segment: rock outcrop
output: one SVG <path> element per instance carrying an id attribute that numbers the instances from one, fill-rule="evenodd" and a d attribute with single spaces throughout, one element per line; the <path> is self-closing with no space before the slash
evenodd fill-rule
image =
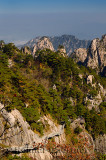
<path id="1" fill-rule="evenodd" d="M 91 42 L 90 40 L 80 40 L 74 36 L 72 35 L 61 35 L 63 36 L 58 36 L 48 37 L 48 38 L 52 44 L 55 50 L 58 50 L 58 46 L 61 45 L 65 47 L 67 55 L 70 55 L 75 49 L 82 48 L 86 48 L 86 50 L 89 46 Z M 37 37 L 33 39 L 26 43 L 25 46 L 28 46 L 32 49 L 38 42 L 42 37 Z"/>
<path id="2" fill-rule="evenodd" d="M 8 67 L 11 68 L 14 64 L 15 63 L 11 60 L 13 59 L 8 59 Z"/>
<path id="3" fill-rule="evenodd" d="M 1 113 L 0 120 L 0 129 L 1 127 L 0 134 L 0 144 L 2 144 L 6 146 L 8 146 L 8 151 L 13 152 L 18 151 L 19 153 L 23 152 L 27 150 L 27 146 L 31 152 L 33 149 L 33 144 L 35 143 L 37 144 L 42 142 L 47 143 L 48 139 L 52 138 L 56 136 L 57 137 L 62 136 L 63 133 L 64 135 L 64 125 L 57 125 L 51 120 L 47 117 L 45 116 L 40 119 L 40 121 L 42 121 L 45 125 L 45 122 L 50 126 L 47 132 L 44 133 L 44 136 L 40 137 L 40 136 L 30 129 L 30 125 L 26 122 L 19 111 L 15 109 L 10 112 L 7 112 L 5 109 L 4 104 L 3 106 L 0 102 L 0 115 Z M 39 156 L 38 155 L 38 153 L 35 153 L 29 152 L 29 155 L 35 158 L 35 155 L 37 160 L 43 160 L 36 157 L 40 157 L 51 157 L 50 152 L 49 154 L 46 150 L 43 154 L 39 153 Z M 59 140 L 58 138 L 57 140 Z M 46 160 L 46 158 L 44 159 Z"/>
<path id="4" fill-rule="evenodd" d="M 0 50 L 2 50 L 5 44 L 3 40 L 1 40 L 0 43 Z"/>
<path id="5" fill-rule="evenodd" d="M 57 51 L 61 53 L 65 58 L 66 56 L 66 50 L 64 46 L 59 45 L 58 48 L 58 50 Z"/>
<path id="6" fill-rule="evenodd" d="M 101 40 L 97 38 L 98 39 L 94 39 L 91 43 L 91 44 L 89 48 L 89 52 L 87 53 L 89 53 L 87 57 L 87 64 L 86 64 L 87 66 L 93 68 L 93 69 L 97 68 L 96 69 L 100 68 L 101 71 L 103 71 L 103 69 L 106 65 L 106 34 L 102 36 Z"/>
<path id="7" fill-rule="evenodd" d="M 84 118 L 80 117 L 71 122 L 71 127 L 74 129 L 78 127 L 83 128 L 81 129 L 85 129 L 85 124 L 84 126 L 85 122 Z"/>
<path id="8" fill-rule="evenodd" d="M 6 145 L 7 147 L 8 152 L 12 152 L 14 153 L 18 152 L 21 157 L 22 153 L 27 151 L 27 152 L 29 155 L 29 157 L 35 158 L 38 160 L 52 160 L 53 158 L 49 151 L 45 148 L 46 149 L 40 148 L 38 148 L 36 152 L 36 150 L 34 150 L 34 144 L 43 144 L 47 143 L 48 139 L 54 138 L 55 142 L 58 144 L 65 144 L 66 142 L 66 136 L 64 130 L 64 125 L 57 125 L 56 122 L 53 121 L 50 116 L 45 116 L 40 119 L 40 121 L 44 124 L 42 125 L 47 125 L 48 127 L 44 132 L 44 136 L 42 137 L 40 137 L 35 133 L 31 130 L 29 125 L 23 118 L 21 114 L 18 110 L 15 109 L 10 112 L 7 112 L 5 109 L 4 105 L 0 104 L 0 144 Z M 69 127 L 73 128 L 73 130 L 78 127 L 82 128 L 82 132 L 78 135 L 78 139 L 84 142 L 83 143 L 87 142 L 85 143 L 87 144 L 83 146 L 87 154 L 89 155 L 94 153 L 94 149 L 95 149 L 99 152 L 105 153 L 105 147 L 106 136 L 99 136 L 99 138 L 95 139 L 95 145 L 93 138 L 86 132 L 85 127 L 85 120 L 81 117 L 79 117 L 79 118 L 73 121 L 71 121 L 71 126 Z"/>
<path id="9" fill-rule="evenodd" d="M 81 48 L 77 49 L 69 56 L 75 60 L 75 62 L 84 63 L 87 57 L 87 52 L 86 48 Z"/>
<path id="10" fill-rule="evenodd" d="M 96 96 L 92 98 L 93 97 L 88 94 L 86 98 L 85 99 L 85 103 L 88 103 L 87 106 L 88 109 L 91 110 L 94 108 L 97 112 L 99 112 L 99 108 L 98 107 L 102 102 L 102 98 L 100 92 L 98 92 L 100 93 Z"/>
<path id="11" fill-rule="evenodd" d="M 31 54 L 31 51 L 29 47 L 27 46 L 25 46 L 21 48 L 22 53 L 27 54 Z"/>
<path id="12" fill-rule="evenodd" d="M 86 141 L 86 145 L 83 144 L 83 146 L 87 154 L 91 154 L 94 153 L 95 146 L 92 136 L 86 132 L 85 127 L 85 120 L 81 117 L 78 118 L 73 121 L 72 121 L 70 126 L 75 130 L 77 127 L 81 129 L 82 130 L 80 134 L 78 136 L 79 139 L 85 143 Z"/>
<path id="13" fill-rule="evenodd" d="M 94 77 L 93 75 L 88 75 L 87 78 L 87 84 L 89 84 L 89 82 L 92 86 L 92 82 Z"/>
<path id="14" fill-rule="evenodd" d="M 89 110 L 93 109 L 94 107 L 96 111 L 99 112 L 99 108 L 97 107 L 103 102 L 103 98 L 105 102 L 106 93 L 106 89 L 104 88 L 103 87 L 100 83 L 95 84 L 97 83 L 93 83 L 94 76 L 92 75 L 88 75 L 86 79 L 88 85 L 89 84 L 94 88 L 92 89 L 96 89 L 97 85 L 99 90 L 96 95 L 92 97 L 92 95 L 88 93 L 85 99 L 84 98 L 85 103 Z"/>
<path id="15" fill-rule="evenodd" d="M 77 49 L 70 55 L 72 59 L 73 58 L 77 63 L 81 63 L 88 67 L 93 68 L 91 69 L 96 69 L 97 72 L 103 72 L 103 75 L 105 75 L 106 73 L 105 74 L 106 70 L 105 72 L 106 64 L 106 34 L 104 35 L 103 35 L 101 39 L 97 38 L 93 40 L 92 41 L 87 51 L 85 48 L 81 48 Z"/>
<path id="16" fill-rule="evenodd" d="M 34 40 L 31 40 L 31 41 L 21 48 L 22 52 L 22 53 L 27 54 L 32 54 L 34 57 L 37 50 L 50 49 L 52 51 L 54 51 L 54 48 L 49 38 L 47 37 L 38 37 Z"/>
<path id="17" fill-rule="evenodd" d="M 96 138 L 95 139 L 94 141 L 92 137 L 92 136 L 86 132 L 85 127 L 85 120 L 82 118 L 80 117 L 75 120 L 71 122 L 71 127 L 74 129 L 78 127 L 79 127 L 83 130 L 82 131 L 79 136 L 80 138 L 83 137 L 83 142 L 86 138 L 87 145 L 85 145 L 85 148 L 88 154 L 91 154 L 95 150 L 99 153 L 101 153 L 106 154 L 106 134 L 102 135 L 100 135 Z"/>
<path id="18" fill-rule="evenodd" d="M 95 142 L 95 149 L 96 151 L 101 153 L 106 154 L 106 134 L 102 135 L 101 135 L 96 138 L 94 142 Z"/>
<path id="19" fill-rule="evenodd" d="M 51 43 L 49 38 L 47 37 L 42 37 L 42 39 L 41 37 L 33 47 L 33 52 L 32 53 L 34 56 L 37 50 L 50 49 L 51 51 L 55 51 L 54 50 L 52 43 Z"/>

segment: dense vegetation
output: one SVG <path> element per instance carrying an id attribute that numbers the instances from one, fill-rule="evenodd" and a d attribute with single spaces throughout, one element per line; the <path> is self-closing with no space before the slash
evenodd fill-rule
<path id="1" fill-rule="evenodd" d="M 102 134 L 106 133 L 105 126 L 106 125 L 105 112 L 106 105 L 104 101 L 99 107 L 100 109 L 99 113 L 93 109 L 88 111 L 87 104 L 84 100 L 88 92 L 90 96 L 95 97 L 98 93 L 99 88 L 97 84 L 95 89 L 89 84 L 87 84 L 86 79 L 87 75 L 91 74 L 94 75 L 94 80 L 93 78 L 94 83 L 101 83 L 104 87 L 105 83 L 105 79 L 97 75 L 94 70 L 88 69 L 83 66 L 78 66 L 71 58 L 63 57 L 60 53 L 47 50 L 37 51 L 37 58 L 33 58 L 33 56 L 24 54 L 11 43 L 7 44 L 4 44 L 0 49 L 0 101 L 5 104 L 5 108 L 9 111 L 15 108 L 19 110 L 25 118 L 30 125 L 32 130 L 36 130 L 43 134 L 44 127 L 42 123 L 37 120 L 43 115 L 50 114 L 53 118 L 57 119 L 58 123 L 65 122 L 66 131 L 67 135 L 70 131 L 69 129 L 70 123 L 69 119 L 74 119 L 80 116 L 85 118 L 86 125 L 86 129 L 93 135 L 93 137 L 97 136 L 98 134 Z M 70 96 L 74 100 L 72 101 L 70 100 Z M 76 134 L 80 130 L 76 129 Z M 82 74 L 82 78 L 78 75 Z"/>

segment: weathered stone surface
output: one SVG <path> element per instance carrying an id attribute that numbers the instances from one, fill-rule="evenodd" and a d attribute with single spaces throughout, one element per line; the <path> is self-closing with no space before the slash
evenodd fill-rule
<path id="1" fill-rule="evenodd" d="M 74 129 L 78 127 L 82 129 L 82 131 L 79 135 L 78 137 L 81 141 L 81 138 L 83 143 L 85 140 L 86 144 L 87 145 L 83 145 L 84 148 L 87 154 L 91 154 L 94 153 L 95 146 L 94 143 L 92 136 L 86 132 L 85 127 L 85 120 L 81 117 L 78 118 L 71 122 L 71 123 L 70 127 Z"/>
<path id="2" fill-rule="evenodd" d="M 0 118 L 0 134 L 1 136 L 4 131 L 4 126 L 2 122 L 4 121 L 2 120 L 4 119 Z"/>
<path id="3" fill-rule="evenodd" d="M 94 107 L 97 112 L 99 111 L 98 105 L 99 106 L 102 102 L 102 98 L 100 92 L 99 92 L 97 96 L 92 98 L 88 93 L 87 97 L 85 99 L 85 103 L 88 102 L 87 107 L 89 110 L 92 110 Z"/>
<path id="4" fill-rule="evenodd" d="M 83 136 L 83 141 L 86 141 L 87 139 L 87 144 L 84 146 L 86 153 L 90 155 L 90 154 L 94 153 L 95 145 L 93 139 L 91 135 L 84 131 L 79 135 Z"/>
<path id="5" fill-rule="evenodd" d="M 85 122 L 84 118 L 80 117 L 71 122 L 71 127 L 74 129 L 78 127 L 83 128 L 81 129 L 85 129 L 85 125 L 84 127 Z"/>
<path id="6" fill-rule="evenodd" d="M 102 88 L 104 87 L 99 83 L 98 84 L 100 91 L 100 92 L 104 98 L 105 100 L 106 98 L 106 88 Z"/>
<path id="7" fill-rule="evenodd" d="M 1 111 L 0 124 L 1 128 L 0 133 L 0 143 L 10 147 L 7 149 L 10 151 L 14 151 L 18 150 L 20 153 L 25 151 L 27 149 L 27 145 L 30 151 L 28 152 L 29 156 L 37 159 L 38 160 L 49 160 L 53 159 L 52 155 L 46 150 L 33 151 L 33 146 L 34 142 L 37 143 L 47 143 L 48 139 L 55 137 L 54 138 L 55 142 L 61 144 L 67 143 L 66 142 L 66 136 L 64 130 L 64 125 L 57 125 L 57 123 L 49 116 L 43 116 L 40 120 L 45 126 L 47 125 L 48 126 L 47 130 L 44 131 L 44 136 L 42 137 L 40 137 L 35 133 L 31 130 L 29 125 L 23 118 L 19 111 L 15 109 L 10 112 L 7 112 L 4 107 L 4 105 L 0 104 L 0 113 Z M 87 146 L 84 146 L 87 154 L 90 154 L 94 152 L 94 148 L 96 144 L 96 150 L 103 151 L 100 149 L 103 148 L 104 148 L 105 144 L 103 143 L 99 144 L 101 145 L 101 148 L 99 147 L 98 143 L 101 143 L 97 140 L 95 141 L 95 145 L 94 146 L 94 142 L 91 136 L 86 132 L 85 127 L 85 120 L 81 117 L 79 117 L 79 118 L 73 121 L 71 121 L 71 126 L 73 129 L 73 130 L 77 127 L 78 127 L 82 128 L 82 132 L 79 134 L 83 137 L 84 141 L 87 140 Z M 5 128 L 4 125 L 4 121 L 8 123 L 9 125 L 5 132 L 4 133 Z"/>
<path id="8" fill-rule="evenodd" d="M 103 72 L 104 76 L 105 75 L 105 71 L 104 69 L 106 66 L 106 34 L 104 35 L 103 35 L 101 39 L 97 38 L 93 40 L 92 41 L 87 51 L 85 48 L 81 48 L 77 49 L 70 55 L 76 62 L 85 64 L 87 67 L 91 67 L 92 69 L 96 69 L 97 72 Z"/>
<path id="9" fill-rule="evenodd" d="M 13 59 L 8 59 L 8 67 L 11 68 L 14 64 L 15 63 L 11 60 Z"/>
<path id="10" fill-rule="evenodd" d="M 14 126 L 15 122 L 15 120 L 14 116 L 10 113 L 8 113 L 5 109 L 4 105 L 0 103 L 0 112 L 2 116 L 5 120 L 5 121 L 9 123 L 11 127 Z"/>
<path id="11" fill-rule="evenodd" d="M 53 158 L 51 154 L 49 153 L 51 152 L 45 151 L 44 152 L 39 150 L 37 154 L 37 152 L 33 153 L 35 152 L 31 153 L 29 153 L 29 156 L 35 158 L 37 160 L 52 160 Z"/>
<path id="12" fill-rule="evenodd" d="M 33 52 L 32 53 L 34 56 L 37 50 L 50 49 L 51 51 L 55 51 L 54 50 L 52 43 L 51 43 L 49 38 L 47 37 L 43 37 L 39 39 L 33 47 Z"/>
<path id="13" fill-rule="evenodd" d="M 97 96 L 93 97 L 88 93 L 86 98 L 84 100 L 86 104 L 90 111 L 92 108 L 95 108 L 98 113 L 99 110 L 98 106 L 102 103 L 102 102 L 104 98 L 104 102 L 106 100 L 105 96 L 106 98 L 106 89 L 104 88 L 103 87 L 100 83 L 96 84 L 95 82 L 93 85 L 93 80 L 94 76 L 92 75 L 88 75 L 86 81 L 87 79 L 87 84 L 91 84 L 93 88 L 96 88 L 96 85 L 98 85 L 99 92 L 98 90 Z"/>
<path id="14" fill-rule="evenodd" d="M 65 144 L 66 142 L 66 136 L 64 132 L 63 134 L 62 134 L 59 136 L 54 137 L 54 139 L 57 144 Z"/>
<path id="15" fill-rule="evenodd" d="M 70 55 L 75 49 L 82 48 L 88 48 L 91 42 L 90 40 L 79 40 L 79 39 L 72 35 L 61 35 L 63 36 L 58 36 L 48 37 L 52 43 L 55 50 L 58 50 L 58 46 L 61 45 L 63 45 L 65 47 L 67 55 Z M 37 43 L 41 37 L 37 37 L 33 39 L 26 43 L 25 45 L 31 47 L 29 48 L 33 48 Z"/>
<path id="16" fill-rule="evenodd" d="M 75 106 L 75 102 L 73 98 L 71 96 L 69 99 L 72 105 Z"/>
<path id="17" fill-rule="evenodd" d="M 93 75 L 88 75 L 87 78 L 87 84 L 89 84 L 89 82 L 92 86 L 92 81 L 94 77 Z"/>
<path id="18" fill-rule="evenodd" d="M 57 51 L 61 53 L 65 58 L 66 56 L 66 50 L 64 46 L 59 46 Z"/>
<path id="19" fill-rule="evenodd" d="M 63 133 L 64 135 L 64 125 L 56 125 L 52 120 L 45 116 L 41 118 L 41 121 L 49 125 L 49 129 L 45 132 L 43 137 L 38 136 L 38 134 L 34 133 L 30 128 L 30 126 L 24 119 L 19 111 L 15 109 L 10 112 L 7 112 L 5 109 L 4 105 L 0 104 L 0 108 L 1 116 L 0 120 L 1 125 L 0 136 L 0 143 L 4 145 L 9 146 L 8 150 L 11 151 L 17 151 L 22 152 L 26 150 L 28 145 L 28 147 L 31 151 L 34 143 L 47 143 L 48 139 L 52 138 L 56 136 L 60 137 Z M 42 160 L 42 157 L 44 160 L 49 159 L 53 158 L 52 157 L 48 151 L 46 153 L 46 151 L 43 153 L 29 153 L 30 156 L 35 157 L 39 160 L 40 159 Z M 7 122 L 8 126 L 7 130 L 4 125 L 4 121 Z M 62 138 L 58 139 L 61 141 Z"/>
<path id="20" fill-rule="evenodd" d="M 100 68 L 100 71 L 103 71 L 103 69 L 106 65 L 106 34 L 102 36 L 101 40 L 97 38 L 98 39 L 94 39 L 91 43 L 90 48 L 89 46 L 89 51 L 87 57 L 87 66 L 93 68 L 93 69 L 97 68 L 96 69 Z"/>
<path id="21" fill-rule="evenodd" d="M 94 142 L 95 142 L 95 150 L 100 153 L 106 154 L 106 134 L 102 135 L 101 135 L 96 138 Z"/>
<path id="22" fill-rule="evenodd" d="M 78 48 L 80 49 L 76 49 L 70 56 L 72 58 L 77 62 L 79 62 L 84 63 L 87 57 L 87 50 L 84 48 Z"/>
<path id="23" fill-rule="evenodd" d="M 21 48 L 22 53 L 27 54 L 31 54 L 31 51 L 29 47 L 27 46 L 25 46 Z"/>
<path id="24" fill-rule="evenodd" d="M 3 40 L 1 40 L 0 43 L 0 50 L 2 50 L 5 44 Z"/>

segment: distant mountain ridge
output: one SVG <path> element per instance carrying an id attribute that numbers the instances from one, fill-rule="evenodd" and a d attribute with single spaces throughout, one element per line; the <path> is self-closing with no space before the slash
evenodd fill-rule
<path id="1" fill-rule="evenodd" d="M 20 47 L 26 46 L 30 47 L 32 49 L 37 43 L 41 38 L 46 37 L 51 41 L 55 50 L 57 50 L 59 45 L 63 45 L 65 48 L 68 55 L 70 55 L 75 49 L 82 48 L 88 48 L 91 42 L 91 40 L 79 40 L 79 39 L 72 35 L 64 35 L 60 36 L 56 36 L 50 37 L 45 36 L 41 37 L 37 37 L 27 42 L 25 45 L 24 45 Z"/>
<path id="2" fill-rule="evenodd" d="M 80 48 L 88 48 L 91 42 L 90 40 L 80 40 L 74 36 L 72 35 L 61 35 L 63 36 L 59 36 L 51 37 L 50 40 L 52 43 L 55 49 L 57 50 L 57 49 L 59 45 L 63 45 L 65 48 L 68 55 L 72 53 L 75 49 Z"/>

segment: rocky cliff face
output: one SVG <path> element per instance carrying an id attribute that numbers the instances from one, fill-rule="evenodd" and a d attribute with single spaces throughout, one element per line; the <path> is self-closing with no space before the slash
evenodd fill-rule
<path id="1" fill-rule="evenodd" d="M 43 137 L 39 137 L 39 135 L 35 133 L 31 130 L 29 125 L 23 118 L 19 111 L 15 109 L 10 112 L 7 112 L 4 107 L 4 105 L 0 104 L 0 144 L 7 146 L 8 151 L 10 151 L 14 153 L 17 152 L 19 152 L 20 157 L 21 156 L 23 152 L 27 152 L 30 158 L 31 157 L 36 158 L 36 160 L 51 160 L 53 159 L 53 155 L 48 150 L 40 148 L 36 151 L 33 150 L 33 146 L 37 144 L 39 145 L 47 143 L 48 139 L 54 138 L 54 139 L 57 145 L 58 144 L 65 146 L 63 145 L 66 144 L 66 136 L 64 130 L 64 126 L 55 124 L 49 115 L 48 117 L 46 116 L 42 117 L 40 120 L 44 125 L 48 125 L 49 126 L 47 130 L 44 132 L 44 136 Z M 80 142 L 83 148 L 88 155 L 94 154 L 94 149 L 95 149 L 99 152 L 105 153 L 105 147 L 106 136 L 100 136 L 94 141 L 92 137 L 86 132 L 85 127 L 85 121 L 84 119 L 79 117 L 79 118 L 73 121 L 71 121 L 70 127 L 74 130 L 78 127 L 79 127 L 83 130 L 82 131 L 77 137 L 78 141 L 82 141 Z M 57 154 L 62 155 L 61 151 Z"/>
<path id="2" fill-rule="evenodd" d="M 87 57 L 87 52 L 86 48 L 81 48 L 77 49 L 69 56 L 75 60 L 75 62 L 84 63 Z"/>
<path id="3" fill-rule="evenodd" d="M 21 48 L 22 53 L 27 54 L 31 54 L 31 51 L 29 47 L 27 46 L 25 46 Z"/>
<path id="4" fill-rule="evenodd" d="M 67 55 L 70 55 L 75 49 L 82 48 L 88 48 L 90 44 L 91 41 L 89 40 L 80 40 L 74 36 L 72 35 L 63 35 L 61 36 L 47 37 L 45 37 L 49 39 L 53 46 L 54 47 L 50 49 L 54 49 L 53 48 L 56 50 L 58 50 L 58 46 L 61 45 L 65 47 Z M 35 47 L 40 39 L 42 39 L 42 37 L 36 37 L 36 38 L 31 40 L 25 44 L 25 46 L 29 46 L 30 48 L 34 48 L 34 45 Z M 34 53 L 36 50 L 36 46 L 35 48 Z"/>
<path id="5" fill-rule="evenodd" d="M 68 56 L 66 54 L 66 50 L 64 46 L 60 46 L 60 44 L 57 51 L 60 52 L 64 57 Z"/>
<path id="6" fill-rule="evenodd" d="M 65 141 L 64 136 L 64 125 L 56 125 L 53 121 L 46 117 L 45 116 L 41 118 L 41 120 L 46 126 L 45 122 L 46 123 L 49 125 L 49 130 L 48 128 L 47 132 L 44 132 L 44 136 L 40 137 L 39 135 L 35 133 L 30 129 L 30 125 L 26 122 L 19 111 L 15 109 L 10 112 L 7 112 L 5 109 L 4 105 L 0 103 L 0 144 L 2 144 L 8 147 L 8 150 L 14 152 L 17 150 L 21 153 L 22 152 L 26 150 L 26 146 L 27 147 L 32 151 L 34 149 L 30 149 L 32 148 L 34 143 L 42 143 L 46 141 L 47 143 L 48 139 L 55 137 L 55 136 L 59 137 L 60 136 L 62 138 L 57 138 L 57 141 L 60 142 L 61 140 Z M 52 156 L 50 154 L 47 150 L 43 154 L 43 156 L 41 152 L 39 154 L 35 152 L 29 152 L 29 156 L 30 156 L 37 159 L 38 160 L 42 160 L 42 156 L 44 160 L 47 160 L 47 158 L 50 160 Z"/>
<path id="7" fill-rule="evenodd" d="M 93 109 L 93 108 L 98 112 L 99 112 L 99 108 L 97 107 L 103 102 L 103 98 L 105 103 L 106 91 L 105 87 L 104 89 L 103 87 L 100 83 L 96 84 L 95 82 L 93 85 L 93 81 L 94 77 L 93 75 L 88 75 L 86 79 L 87 80 L 87 84 L 89 84 L 95 89 L 96 89 L 96 85 L 98 85 L 98 87 L 99 91 L 98 91 L 96 96 L 92 97 L 93 96 L 88 93 L 85 99 L 85 103 L 88 102 L 87 106 L 89 110 Z"/>
<path id="8" fill-rule="evenodd" d="M 53 46 L 48 37 L 43 37 L 39 39 L 36 45 L 34 45 L 33 50 L 33 56 L 37 50 L 50 49 L 51 51 L 55 51 L 54 50 Z"/>
<path id="9" fill-rule="evenodd" d="M 50 49 L 52 51 L 54 51 L 54 48 L 49 38 L 47 37 L 37 37 L 37 38 L 30 41 L 21 48 L 22 52 L 25 54 L 32 54 L 34 56 L 37 50 Z"/>
<path id="10" fill-rule="evenodd" d="M 94 39 L 91 43 L 91 45 L 90 45 L 88 54 L 87 59 L 87 64 L 86 64 L 87 66 L 93 68 L 93 69 L 97 68 L 96 69 L 100 68 L 101 71 L 103 71 L 103 69 L 106 65 L 106 35 L 103 35 L 100 41 L 100 39 Z"/>
<path id="11" fill-rule="evenodd" d="M 99 38 L 93 40 L 91 43 L 90 47 L 89 47 L 87 52 L 86 49 L 82 48 L 82 49 L 80 48 L 74 51 L 72 55 L 71 56 L 76 62 L 80 62 L 84 63 L 87 67 L 91 67 L 93 69 L 98 69 L 96 70 L 101 72 L 104 71 L 105 73 L 104 69 L 106 65 L 106 34 L 104 35 L 103 35 L 101 39 L 97 39 Z"/>

